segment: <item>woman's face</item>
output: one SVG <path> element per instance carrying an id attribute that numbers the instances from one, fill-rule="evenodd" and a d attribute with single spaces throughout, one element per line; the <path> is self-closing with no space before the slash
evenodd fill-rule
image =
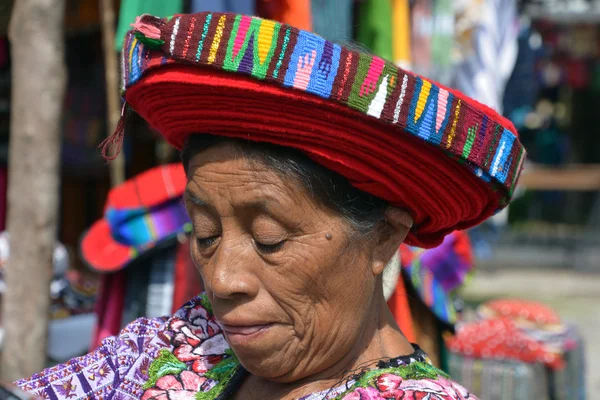
<path id="1" fill-rule="evenodd" d="M 185 202 L 194 228 L 192 256 L 201 274 L 216 317 L 224 329 L 228 342 L 246 369 L 255 375 L 275 381 L 290 382 L 318 373 L 330 367 L 350 352 L 366 322 L 375 291 L 376 277 L 371 267 L 371 251 L 360 241 L 352 241 L 348 225 L 342 218 L 313 200 L 307 191 L 290 178 L 284 178 L 258 161 L 243 157 L 239 150 L 228 144 L 221 144 L 198 154 L 190 159 Z"/>

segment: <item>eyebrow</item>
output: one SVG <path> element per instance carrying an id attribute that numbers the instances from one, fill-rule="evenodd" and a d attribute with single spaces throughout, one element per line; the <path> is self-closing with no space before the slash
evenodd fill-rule
<path id="1" fill-rule="evenodd" d="M 184 199 L 186 202 L 188 201 L 195 205 L 200 207 L 207 206 L 207 203 L 205 202 L 196 195 L 191 191 L 187 189 L 186 189 L 184 193 Z"/>
<path id="2" fill-rule="evenodd" d="M 253 208 L 261 211 L 274 217 L 276 214 L 269 206 L 269 202 L 275 203 L 280 207 L 285 207 L 283 203 L 276 197 L 270 196 L 266 196 L 265 199 L 250 201 L 241 203 L 234 207 L 239 210 L 247 210 Z M 190 189 L 185 189 L 183 196 L 183 202 L 189 202 L 198 207 L 207 207 L 212 208 L 209 204 L 200 198 L 194 193 Z"/>

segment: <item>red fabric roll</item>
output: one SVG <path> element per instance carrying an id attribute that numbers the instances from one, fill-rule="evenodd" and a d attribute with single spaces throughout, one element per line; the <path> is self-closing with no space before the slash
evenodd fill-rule
<path id="1" fill-rule="evenodd" d="M 191 132 L 214 134 L 297 148 L 321 164 L 345 176 L 356 186 L 410 212 L 416 224 L 407 239 L 408 244 L 424 247 L 437 246 L 448 232 L 478 224 L 494 213 L 500 204 L 489 199 L 498 198 L 493 189 L 437 147 L 424 145 L 419 139 L 408 135 L 394 135 L 379 121 L 365 118 L 359 113 L 302 92 L 289 90 L 241 76 L 183 65 L 170 65 L 150 72 L 126 92 L 126 99 L 156 129 L 164 133 L 171 144 L 180 149 Z"/>

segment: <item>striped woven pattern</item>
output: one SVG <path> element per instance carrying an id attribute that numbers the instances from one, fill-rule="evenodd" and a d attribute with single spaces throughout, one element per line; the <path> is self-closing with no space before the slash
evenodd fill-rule
<path id="1" fill-rule="evenodd" d="M 269 20 L 229 13 L 200 13 L 163 19 L 144 16 L 127 37 L 123 54 L 123 90 L 137 82 L 148 69 L 177 61 L 209 66 L 222 70 L 250 75 L 252 77 L 310 93 L 346 106 L 387 123 L 443 149 L 470 166 L 474 173 L 486 182 L 494 181 L 506 192 L 501 206 L 507 203 L 511 196 L 525 157 L 525 151 L 519 140 L 511 123 L 486 107 L 462 95 L 402 69 L 378 57 L 350 50 L 311 33 Z"/>
<path id="2" fill-rule="evenodd" d="M 112 272 L 125 267 L 131 262 L 151 249 L 167 241 L 175 238 L 178 234 L 191 231 L 191 224 L 181 198 L 187 181 L 182 165 L 178 163 L 155 167 L 132 178 L 111 190 L 106 203 L 103 218 L 96 222 L 82 237 L 80 248 L 82 258 L 93 269 L 103 272 Z"/>
<path id="3" fill-rule="evenodd" d="M 323 166 L 346 177 L 352 185 L 410 213 L 415 223 L 404 242 L 417 247 L 436 247 L 449 232 L 477 225 L 508 204 L 519 175 L 525 154 L 512 125 L 492 110 L 458 93 L 401 69 L 380 58 L 348 49 L 310 33 L 268 20 L 229 13 L 200 13 L 164 19 L 147 16 L 139 17 L 126 39 L 123 54 L 123 90 L 127 103 L 177 148 L 181 149 L 191 134 L 210 134 L 295 148 Z M 125 123 L 123 118 L 114 134 L 103 145 L 104 155 L 108 145 L 122 143 Z"/>
<path id="4" fill-rule="evenodd" d="M 104 217 L 110 226 L 113 239 L 122 245 L 129 246 L 136 249 L 135 251 L 141 251 L 152 246 L 159 241 L 172 236 L 187 229 L 185 224 L 189 224 L 189 219 L 182 201 L 181 196 L 158 206 L 150 208 L 125 209 L 109 208 L 106 212 Z"/>
<path id="5" fill-rule="evenodd" d="M 423 301 L 439 320 L 449 325 L 454 325 L 457 321 L 457 314 L 454 305 L 454 292 L 464 284 L 473 269 L 473 259 L 471 245 L 466 232 L 462 231 L 455 231 L 445 237 L 441 245 L 435 248 L 427 250 L 410 246 L 402 245 L 400 250 L 402 265 L 402 270 L 419 297 Z"/>

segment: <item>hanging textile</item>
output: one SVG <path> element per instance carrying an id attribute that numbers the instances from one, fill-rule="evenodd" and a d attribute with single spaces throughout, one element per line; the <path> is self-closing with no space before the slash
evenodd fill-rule
<path id="1" fill-rule="evenodd" d="M 173 299 L 173 308 L 170 313 L 175 312 L 190 299 L 203 292 L 203 286 L 202 279 L 191 258 L 189 243 L 189 238 L 187 237 L 178 243 L 175 264 L 174 288 Z"/>
<path id="2" fill-rule="evenodd" d="M 121 326 L 125 326 L 138 318 L 145 316 L 147 306 L 148 288 L 150 277 L 150 268 L 148 268 L 151 261 L 146 258 L 140 262 L 135 262 L 125 269 L 126 273 L 126 294 L 123 313 L 121 321 Z"/>
<path id="3" fill-rule="evenodd" d="M 69 72 L 68 86 L 65 94 L 62 121 L 62 136 L 63 140 L 61 154 L 63 166 L 70 170 L 100 171 L 105 169 L 105 164 L 97 155 L 97 147 L 104 138 L 106 133 L 106 101 L 103 59 L 101 51 L 101 38 L 100 31 L 68 37 L 66 44 L 66 64 Z"/>
<path id="4" fill-rule="evenodd" d="M 431 74 L 427 77 L 445 85 L 450 85 L 452 77 L 452 51 L 454 43 L 454 12 L 452 0 L 435 0 L 433 6 L 431 44 Z"/>
<path id="5" fill-rule="evenodd" d="M 4 36 L 7 35 L 10 18 L 12 14 L 12 10 L 14 2 L 14 0 L 2 0 L 0 3 L 0 36 Z"/>
<path id="6" fill-rule="evenodd" d="M 400 67 L 406 69 L 410 69 L 411 61 L 411 46 L 410 42 L 411 38 L 410 29 L 411 24 L 410 17 L 410 7 L 409 0 L 392 0 L 392 24 L 393 30 L 392 34 L 393 54 L 393 61 Z"/>
<path id="7" fill-rule="evenodd" d="M 87 31 L 97 30 L 100 24 L 100 7 L 99 0 L 66 0 L 65 18 L 64 23 L 66 33 L 71 34 L 76 34 Z"/>
<path id="8" fill-rule="evenodd" d="M 256 14 L 256 0 L 192 0 L 191 5 L 191 12 L 193 13 L 205 11 L 216 12 L 232 12 L 247 15 L 252 15 Z"/>
<path id="9" fill-rule="evenodd" d="M 519 30 L 516 0 L 455 0 L 454 5 L 457 15 L 456 23 L 457 51 L 458 63 L 454 65 L 451 86 L 462 92 L 466 95 L 494 109 L 499 113 L 503 114 L 503 99 L 506 86 L 514 68 L 518 52 L 518 36 Z M 492 223 L 498 226 L 505 226 L 508 222 L 508 207 L 489 219 Z"/>
<path id="10" fill-rule="evenodd" d="M 193 13 L 205 11 L 216 12 L 223 12 L 228 11 L 226 8 L 226 0 L 191 0 L 191 12 Z"/>
<path id="11" fill-rule="evenodd" d="M 312 25 L 311 0 L 258 0 L 257 7 L 257 14 L 261 17 L 282 22 L 303 30 L 312 31 Z"/>
<path id="12" fill-rule="evenodd" d="M 353 10 L 354 0 L 312 0 L 313 28 L 314 32 L 335 43 L 346 43 L 352 40 Z"/>
<path id="13" fill-rule="evenodd" d="M 0 170 L 0 231 L 4 231 L 6 224 L 7 195 L 8 184 L 8 172 L 7 168 L 2 167 Z"/>
<path id="14" fill-rule="evenodd" d="M 175 268 L 176 246 L 173 246 L 156 254 L 146 266 L 150 268 L 150 278 L 148 283 L 145 316 L 149 318 L 156 318 L 170 315 L 173 307 L 174 280 Z"/>
<path id="15" fill-rule="evenodd" d="M 515 65 L 512 74 L 507 82 L 503 99 L 503 109 L 504 113 L 515 125 L 520 130 L 524 125 L 525 117 L 535 104 L 539 87 L 539 81 L 536 75 L 536 49 L 530 45 L 532 36 L 537 34 L 527 25 L 521 26 L 518 41 L 518 53 Z"/>
<path id="16" fill-rule="evenodd" d="M 463 231 L 455 231 L 445 237 L 441 245 L 435 248 L 427 250 L 403 245 L 401 249 L 403 273 L 419 298 L 443 325 L 445 329 L 452 330 L 457 321 L 457 311 L 454 304 L 455 297 L 454 292 L 464 284 L 473 269 L 473 259 L 471 243 L 467 234 Z"/>
<path id="17" fill-rule="evenodd" d="M 454 68 L 455 74 L 452 86 L 470 97 L 489 106 L 502 113 L 502 101 L 506 85 L 515 65 L 518 49 L 518 17 L 515 0 L 459 0 L 453 3 L 458 16 L 456 24 L 459 41 L 458 52 L 461 62 Z"/>
<path id="18" fill-rule="evenodd" d="M 168 17 L 183 12 L 183 0 L 122 0 L 120 10 L 115 42 L 115 51 L 121 51 L 124 39 L 126 34 L 130 29 L 130 24 L 134 22 L 137 16 L 144 14 L 149 14 L 160 17 Z"/>
<path id="19" fill-rule="evenodd" d="M 9 50 L 8 52 L 9 46 L 8 39 L 4 37 L 0 37 L 0 68 L 4 68 L 4 67 L 8 66 L 9 62 L 10 62 L 9 55 Z"/>
<path id="20" fill-rule="evenodd" d="M 412 343 L 416 343 L 417 340 L 413 324 L 412 317 L 407 295 L 404 278 L 403 280 L 401 275 L 395 290 L 387 303 L 396 321 L 404 336 Z"/>
<path id="21" fill-rule="evenodd" d="M 97 316 L 97 320 L 90 346 L 90 351 L 94 351 L 101 343 L 103 339 L 118 334 L 121 328 L 121 322 L 124 308 L 126 287 L 126 276 L 123 270 L 113 274 L 103 276 L 101 287 L 95 311 Z"/>
<path id="22" fill-rule="evenodd" d="M 7 38 L 0 36 L 0 145 L 2 148 L 2 157 L 0 161 L 3 165 L 7 163 L 8 141 L 10 126 L 10 108 L 11 86 L 11 71 L 10 64 L 9 43 Z"/>
<path id="23" fill-rule="evenodd" d="M 431 72 L 431 61 L 432 53 L 431 48 L 433 17 L 433 0 L 416 0 L 412 8 L 411 41 L 412 59 L 411 68 L 415 73 L 426 76 L 430 76 Z"/>
<path id="24" fill-rule="evenodd" d="M 376 55 L 384 59 L 389 60 L 393 59 L 392 48 L 392 8 L 390 0 L 365 0 L 358 5 L 356 36 L 356 40 L 361 44 L 365 45 Z"/>

